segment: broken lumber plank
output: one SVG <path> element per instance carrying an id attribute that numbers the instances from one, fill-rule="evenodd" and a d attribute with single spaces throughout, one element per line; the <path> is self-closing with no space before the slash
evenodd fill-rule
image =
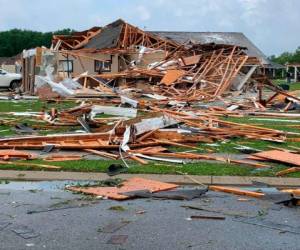
<path id="1" fill-rule="evenodd" d="M 134 153 L 134 155 L 139 157 L 151 160 L 161 161 L 165 162 L 178 163 L 182 164 L 186 162 L 185 161 L 176 159 L 163 158 L 151 156 L 146 155 L 139 153 Z"/>
<path id="2" fill-rule="evenodd" d="M 35 136 L 28 136 L 20 137 L 4 138 L 0 139 L 0 144 L 2 144 L 10 142 L 17 144 L 19 142 L 24 142 L 33 143 L 49 141 L 52 143 L 58 143 L 62 141 L 66 141 L 85 140 L 92 140 L 101 139 L 106 140 L 110 137 L 110 133 L 96 133 L 90 134 L 92 133 L 78 134 L 74 134 L 76 133 L 72 134 L 67 134 L 53 135 L 39 136 L 41 135 Z"/>
<path id="3" fill-rule="evenodd" d="M 73 161 L 71 160 L 75 161 L 83 159 L 81 155 L 52 155 L 50 156 L 49 156 L 43 159 L 43 160 L 51 162 L 64 161 Z"/>
<path id="4" fill-rule="evenodd" d="M 144 152 L 137 150 L 131 150 L 131 152 L 138 153 L 143 153 L 143 155 L 158 156 L 163 157 L 174 158 L 183 159 L 204 160 L 208 160 L 219 161 L 225 163 L 230 163 L 240 165 L 246 165 L 257 168 L 268 168 L 269 166 L 264 164 L 253 162 L 232 159 L 221 157 L 219 157 L 212 155 L 199 154 L 191 153 L 180 152 L 172 153 L 157 152 L 145 151 Z"/>
<path id="5" fill-rule="evenodd" d="M 35 154 L 33 154 L 22 151 L 11 149 L 13 150 L 0 150 L 0 158 L 2 158 L 4 160 L 9 160 L 11 158 L 16 158 L 29 159 L 33 159 L 37 157 Z"/>
<path id="6" fill-rule="evenodd" d="M 190 216 L 190 219 L 205 219 L 220 220 L 225 220 L 225 217 L 219 216 L 214 216 L 198 215 L 194 215 Z"/>
<path id="7" fill-rule="evenodd" d="M 272 146 L 268 146 L 268 148 L 281 151 L 293 153 L 291 150 L 284 148 Z"/>
<path id="8" fill-rule="evenodd" d="M 0 165 L 13 165 L 17 166 L 32 167 L 42 168 L 49 169 L 61 169 L 61 167 L 50 165 L 43 164 L 29 163 L 14 162 L 8 161 L 0 161 Z"/>
<path id="9" fill-rule="evenodd" d="M 138 162 L 143 165 L 147 165 L 149 163 L 147 161 L 140 158 L 136 155 L 132 154 L 129 154 L 128 158 L 129 156 L 129 158 Z"/>
<path id="10" fill-rule="evenodd" d="M 294 167 L 290 168 L 280 171 L 276 173 L 276 176 L 281 176 L 289 174 L 289 173 L 300 172 L 300 167 Z"/>
<path id="11" fill-rule="evenodd" d="M 141 142 L 149 137 L 159 129 L 154 129 L 156 130 L 152 130 L 148 132 L 147 132 L 136 140 L 139 142 Z"/>
<path id="12" fill-rule="evenodd" d="M 284 189 L 280 191 L 283 192 L 292 193 L 293 195 L 300 196 L 300 189 Z"/>
<path id="13" fill-rule="evenodd" d="M 263 197 L 265 195 L 262 193 L 255 192 L 251 191 L 248 191 L 236 188 L 231 187 L 215 186 L 209 186 L 209 189 L 213 191 L 216 191 L 230 193 L 239 195 L 243 195 L 252 197 L 259 198 Z"/>
<path id="14" fill-rule="evenodd" d="M 300 137 L 297 137 L 293 138 L 288 138 L 287 141 L 294 142 L 300 142 Z"/>
<path id="15" fill-rule="evenodd" d="M 253 162 L 246 161 L 242 160 L 229 159 L 227 162 L 231 163 L 230 162 L 237 164 L 240 164 L 247 165 L 257 168 L 269 168 L 269 166 L 264 164 Z"/>
<path id="16" fill-rule="evenodd" d="M 119 158 L 119 155 L 117 155 L 110 153 L 97 150 L 91 149 L 84 149 L 85 152 L 87 152 L 100 156 L 105 157 L 110 159 L 114 159 L 115 160 Z"/>
<path id="17" fill-rule="evenodd" d="M 193 149 L 198 150 L 200 149 L 197 147 L 192 146 L 188 145 L 175 142 L 171 141 L 163 140 L 159 140 L 155 139 L 155 141 L 160 143 L 164 145 L 167 145 L 181 147 L 189 148 Z"/>
<path id="18" fill-rule="evenodd" d="M 148 152 L 153 154 L 158 153 L 160 153 L 167 150 L 167 148 L 159 146 L 155 147 L 147 147 L 133 150 L 129 150 L 126 152 L 132 153 L 130 152 L 135 153 L 146 153 Z"/>

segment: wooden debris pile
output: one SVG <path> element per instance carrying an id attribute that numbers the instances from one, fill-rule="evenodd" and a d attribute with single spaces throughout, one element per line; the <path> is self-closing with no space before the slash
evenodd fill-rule
<path id="1" fill-rule="evenodd" d="M 193 112 L 182 112 L 156 108 L 155 111 L 150 111 L 148 116 L 119 120 L 110 120 L 109 124 L 102 121 L 101 132 L 97 132 L 81 134 L 69 134 L 38 136 L 29 136 L 0 139 L 0 149 L 31 149 L 40 150 L 50 146 L 54 149 L 71 150 L 76 150 L 90 153 L 111 159 L 121 159 L 128 158 L 136 161 L 142 164 L 148 164 L 147 160 L 169 161 L 176 163 L 183 163 L 187 160 L 209 160 L 225 162 L 235 164 L 245 164 L 249 166 L 260 168 L 268 167 L 267 165 L 250 161 L 231 159 L 226 158 L 209 154 L 200 154 L 197 152 L 173 152 L 166 147 L 171 146 L 180 147 L 195 151 L 199 150 L 198 143 L 202 142 L 209 143 L 235 137 L 242 137 L 252 139 L 256 139 L 279 142 L 283 142 L 287 135 L 281 131 L 244 124 L 239 124 L 221 120 L 209 114 Z M 87 115 L 91 110 L 91 106 L 85 106 L 70 109 L 61 113 L 60 122 L 53 122 L 54 125 L 72 125 L 83 115 Z M 53 112 L 52 116 L 54 117 L 58 114 Z M 92 125 L 95 121 L 85 126 Z M 71 155 L 70 159 L 75 159 Z"/>
<path id="2" fill-rule="evenodd" d="M 118 185 L 116 184 L 112 186 L 110 185 L 106 186 L 101 182 L 92 184 L 85 186 L 78 185 L 76 186 L 67 186 L 66 189 L 73 192 L 102 197 L 119 201 L 128 199 L 141 198 L 147 198 L 179 200 L 191 200 L 195 198 L 199 198 L 209 191 L 229 193 L 234 195 L 245 196 L 264 200 L 268 200 L 277 204 L 282 204 L 286 206 L 300 206 L 300 189 L 283 189 L 281 190 L 267 185 L 263 188 L 253 186 L 241 188 L 242 187 L 229 187 L 213 185 L 207 186 L 203 184 L 201 189 L 178 189 L 179 185 L 164 182 L 141 178 L 134 177 L 123 181 Z M 220 210 L 214 210 L 210 208 L 204 208 L 200 206 L 183 205 L 182 207 L 192 209 L 212 212 L 217 213 L 224 213 Z M 192 219 L 225 219 L 225 217 L 217 217 L 205 216 L 199 215 L 201 216 L 191 216 Z M 226 212 L 225 215 L 237 216 L 237 213 Z M 238 201 L 250 201 L 246 198 L 239 198 Z M 248 188 L 254 189 L 252 191 L 248 190 Z M 271 194 L 269 190 L 273 190 Z"/>
<path id="3" fill-rule="evenodd" d="M 185 53 L 191 56 L 178 55 L 177 63 L 180 69 L 178 72 L 171 69 L 166 69 L 166 75 L 161 79 L 162 86 L 162 90 L 165 95 L 175 97 L 179 95 L 189 99 L 187 101 L 196 100 L 209 100 L 222 95 L 226 90 L 230 89 L 233 81 L 240 71 L 242 67 L 246 65 L 249 58 L 245 53 L 243 48 L 234 46 L 214 47 L 209 50 L 203 50 L 201 45 L 195 45 Z M 159 67 L 162 67 L 175 58 L 166 61 Z"/>
<path id="4" fill-rule="evenodd" d="M 240 137 L 252 140 L 262 140 L 274 142 L 283 142 L 287 140 L 300 141 L 299 135 L 268 128 L 245 124 L 230 122 L 222 117 L 240 117 L 244 116 L 267 117 L 296 117 L 300 114 L 285 113 L 289 110 L 300 108 L 300 99 L 276 86 L 263 74 L 260 59 L 247 55 L 247 48 L 235 45 L 221 44 L 200 44 L 189 41 L 182 43 L 144 31 L 121 20 L 118 20 L 104 27 L 94 27 L 89 30 L 78 32 L 70 36 L 54 36 L 51 50 L 37 48 L 35 56 L 28 52 L 23 64 L 24 90 L 32 94 L 35 86 L 40 97 L 46 100 L 69 99 L 82 102 L 80 106 L 66 110 L 53 110 L 38 115 L 45 129 L 51 127 L 78 128 L 86 133 L 63 134 L 40 136 L 29 136 L 0 139 L 0 149 L 36 149 L 41 150 L 47 147 L 65 150 L 75 150 L 100 156 L 111 159 L 134 160 L 145 165 L 149 160 L 166 161 L 176 163 L 198 160 L 209 160 L 235 164 L 244 164 L 257 168 L 264 168 L 268 167 L 264 162 L 271 158 L 255 155 L 246 160 L 230 159 L 212 154 L 200 154 L 198 143 L 210 143 Z M 70 74 L 68 61 L 70 57 L 81 65 L 84 73 L 77 75 Z M 67 72 L 48 73 L 45 68 L 59 69 L 57 62 L 62 55 L 66 59 Z M 79 156 L 52 156 L 47 161 L 79 159 Z M 85 70 L 84 62 L 94 66 L 93 72 L 99 72 L 93 75 Z M 180 152 L 172 150 L 171 146 L 185 148 L 190 151 Z M 288 172 L 298 171 L 298 165 L 294 164 Z M 105 66 L 109 61 L 111 68 L 107 71 Z M 68 78 L 63 78 L 59 73 L 67 74 Z M 40 66 L 39 70 L 35 71 L 35 66 Z"/>
<path id="5" fill-rule="evenodd" d="M 284 91 L 280 88 L 272 83 L 266 76 L 258 74 L 255 70 L 257 66 L 261 66 L 258 58 L 250 57 L 246 54 L 246 48 L 233 45 L 211 44 L 193 44 L 189 46 L 180 45 L 175 50 L 168 52 L 166 56 L 162 61 L 151 63 L 145 68 L 128 64 L 126 70 L 118 73 L 107 73 L 94 76 L 106 79 L 121 89 L 132 88 L 138 89 L 141 85 L 141 81 L 144 85 L 142 88 L 143 92 L 152 95 L 158 95 L 157 98 L 180 101 L 190 102 L 210 102 L 226 97 L 237 96 L 243 93 L 251 93 L 255 94 L 253 100 L 243 100 L 250 104 L 250 108 L 254 108 L 258 110 L 264 110 L 267 105 L 272 105 L 272 101 L 278 96 L 282 96 L 289 99 L 286 109 L 291 108 L 291 103 L 300 101 L 300 99 Z M 267 95 L 263 94 L 264 89 L 269 91 Z M 264 96 L 268 96 L 266 100 Z"/>
<path id="6" fill-rule="evenodd" d="M 210 45 L 202 46 L 198 44 L 188 49 L 179 46 L 176 51 L 170 52 L 163 61 L 148 65 L 148 69 L 132 68 L 116 74 L 104 74 L 98 76 L 109 79 L 119 79 L 123 78 L 129 80 L 135 78 L 147 78 L 158 88 L 154 88 L 154 93 L 178 99 L 189 101 L 195 101 L 210 100 L 222 95 L 226 90 L 230 90 L 234 80 L 241 71 L 243 67 L 254 63 L 259 65 L 259 61 L 255 58 L 249 58 L 245 52 L 245 48 L 235 46 L 221 45 Z"/>

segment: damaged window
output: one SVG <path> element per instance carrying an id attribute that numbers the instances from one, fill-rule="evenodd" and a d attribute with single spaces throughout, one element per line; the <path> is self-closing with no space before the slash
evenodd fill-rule
<path id="1" fill-rule="evenodd" d="M 111 61 L 103 61 L 95 60 L 94 63 L 94 71 L 97 72 L 101 73 L 102 72 L 110 72 L 111 70 Z"/>
<path id="2" fill-rule="evenodd" d="M 59 69 L 58 67 L 59 72 L 73 72 L 73 61 L 69 60 L 59 60 Z"/>

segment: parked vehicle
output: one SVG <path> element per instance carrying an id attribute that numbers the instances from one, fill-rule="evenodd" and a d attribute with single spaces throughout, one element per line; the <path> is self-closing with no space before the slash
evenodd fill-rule
<path id="1" fill-rule="evenodd" d="M 12 90 L 14 90 L 19 87 L 20 87 L 22 78 L 22 76 L 21 74 L 13 73 L 8 72 L 2 69 L 0 69 L 0 87 L 3 88 L 8 88 Z"/>

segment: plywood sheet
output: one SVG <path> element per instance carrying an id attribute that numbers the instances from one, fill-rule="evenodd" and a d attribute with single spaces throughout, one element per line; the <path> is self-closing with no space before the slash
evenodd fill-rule
<path id="1" fill-rule="evenodd" d="M 128 196 L 121 194 L 123 193 L 141 190 L 148 190 L 151 192 L 156 192 L 165 190 L 169 190 L 177 187 L 178 185 L 167 183 L 141 178 L 135 177 L 137 178 L 132 178 L 128 180 L 123 183 L 123 186 L 119 187 L 68 187 L 67 189 L 72 191 L 99 196 L 103 196 L 112 199 L 119 200 L 123 200 L 129 198 Z"/>
<path id="2" fill-rule="evenodd" d="M 185 71 L 181 70 L 167 70 L 166 74 L 164 76 L 161 81 L 161 83 L 165 84 L 166 85 L 170 85 L 172 84 L 181 77 L 185 74 Z"/>
<path id="3" fill-rule="evenodd" d="M 253 156 L 280 162 L 294 165 L 299 166 L 300 166 L 300 154 L 296 154 L 288 152 L 277 150 L 268 150 L 270 151 L 265 151 L 253 154 Z"/>
<path id="4" fill-rule="evenodd" d="M 180 59 L 182 59 L 181 66 L 191 65 L 196 64 L 199 62 L 201 56 L 200 55 L 196 55 L 194 56 L 184 57 Z"/>

